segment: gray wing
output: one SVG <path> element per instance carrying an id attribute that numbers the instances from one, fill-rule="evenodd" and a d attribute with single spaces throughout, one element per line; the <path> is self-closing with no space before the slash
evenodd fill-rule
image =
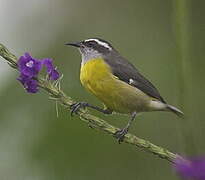
<path id="1" fill-rule="evenodd" d="M 124 58 L 120 56 L 114 55 L 112 53 L 112 57 L 109 56 L 105 58 L 105 60 L 111 68 L 114 75 L 118 77 L 121 80 L 139 89 L 145 93 L 146 94 L 161 101 L 161 102 L 166 103 L 165 101 L 160 95 L 158 91 L 151 82 L 147 80 L 144 76 L 140 74 L 138 70 L 130 63 Z"/>

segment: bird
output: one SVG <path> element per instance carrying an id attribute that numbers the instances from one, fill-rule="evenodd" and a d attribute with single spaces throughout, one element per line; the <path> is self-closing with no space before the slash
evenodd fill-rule
<path id="1" fill-rule="evenodd" d="M 100 38 L 91 38 L 82 41 L 67 43 L 65 44 L 75 47 L 80 51 L 81 57 L 80 79 L 81 83 L 85 88 L 99 99 L 103 104 L 104 108 L 99 107 L 86 102 L 78 102 L 71 105 L 71 115 L 78 112 L 80 108 L 86 108 L 86 107 L 94 109 L 102 113 L 107 114 L 117 113 L 130 115 L 130 117 L 125 127 L 120 129 L 115 132 L 114 136 L 120 144 L 123 141 L 125 136 L 128 132 L 133 121 L 139 113 L 143 112 L 158 111 L 166 111 L 175 113 L 177 116 L 181 117 L 184 115 L 182 111 L 175 107 L 167 103 L 160 94 L 156 87 L 147 79 L 142 75 L 136 67 L 125 58 L 113 47 L 111 43 L 107 41 Z"/>

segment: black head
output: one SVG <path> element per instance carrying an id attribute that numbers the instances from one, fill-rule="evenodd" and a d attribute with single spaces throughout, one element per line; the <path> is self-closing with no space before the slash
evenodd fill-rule
<path id="1" fill-rule="evenodd" d="M 81 52 L 89 50 L 96 51 L 102 54 L 105 54 L 111 52 L 113 49 L 112 45 L 108 42 L 102 39 L 98 38 L 90 38 L 92 39 L 87 39 L 83 41 L 75 43 L 68 43 L 67 45 L 75 46 L 76 47 L 80 48 Z"/>

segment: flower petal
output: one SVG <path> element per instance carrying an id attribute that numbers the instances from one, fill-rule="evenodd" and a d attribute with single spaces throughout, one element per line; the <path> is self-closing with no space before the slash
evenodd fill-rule
<path id="1" fill-rule="evenodd" d="M 57 70 L 55 68 L 50 74 L 51 81 L 52 80 L 57 80 L 59 78 L 59 74 Z"/>
<path id="2" fill-rule="evenodd" d="M 57 80 L 59 78 L 59 74 L 57 70 L 54 68 L 53 64 L 52 59 L 46 58 L 47 59 L 43 59 L 43 64 L 46 66 L 48 75 L 49 75 L 49 79 L 53 80 Z"/>
<path id="3" fill-rule="evenodd" d="M 18 68 L 21 74 L 23 74 L 31 78 L 33 77 L 37 77 L 38 74 L 42 67 L 42 65 L 41 61 L 38 60 L 31 57 L 29 53 L 25 53 L 24 56 L 21 56 L 18 61 Z"/>
<path id="4" fill-rule="evenodd" d="M 52 70 L 53 72 L 54 68 L 52 63 L 52 59 L 46 58 L 44 59 L 43 60 L 43 64 L 46 66 L 48 74 L 49 72 L 50 74 Z"/>
<path id="5" fill-rule="evenodd" d="M 16 79 L 19 80 L 27 91 L 29 93 L 37 93 L 39 89 L 38 88 L 38 82 L 35 80 L 29 77 L 24 75 L 25 74 L 22 74 Z"/>
<path id="6" fill-rule="evenodd" d="M 175 161 L 175 163 L 174 168 L 177 173 L 184 178 L 188 179 L 201 180 L 205 180 L 205 157 L 198 157 L 194 158 L 188 159 L 177 158 Z"/>
<path id="7" fill-rule="evenodd" d="M 38 85 L 37 81 L 33 79 L 29 79 L 26 83 L 24 87 L 25 87 L 28 93 L 37 93 L 39 89 L 38 90 Z"/>

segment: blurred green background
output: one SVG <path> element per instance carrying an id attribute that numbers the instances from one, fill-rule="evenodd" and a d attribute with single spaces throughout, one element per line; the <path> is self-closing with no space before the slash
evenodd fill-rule
<path id="1" fill-rule="evenodd" d="M 108 40 L 148 78 L 153 82 L 167 101 L 183 110 L 186 115 L 185 119 L 180 119 L 169 113 L 157 112 L 141 114 L 134 123 L 131 132 L 156 144 L 165 147 L 174 152 L 189 156 L 203 154 L 205 150 L 205 127 L 204 114 L 205 84 L 204 57 L 205 53 L 204 46 L 205 38 L 204 7 L 205 1 L 183 0 L 131 0 L 127 1 L 111 0 L 29 0 L 0 0 L 0 42 L 7 46 L 15 55 L 19 56 L 28 51 L 36 58 L 42 58 L 49 57 L 53 58 L 60 71 L 64 76 L 62 86 L 65 92 L 76 100 L 81 101 L 87 101 L 93 104 L 100 105 L 98 100 L 84 90 L 79 81 L 80 56 L 76 49 L 63 45 L 67 42 L 82 40 L 87 38 L 98 37 Z M 43 91 L 37 94 L 27 94 L 22 87 L 16 80 L 17 72 L 10 68 L 4 61 L 0 61 L 0 180 L 68 180 L 119 180 L 130 179 L 145 180 L 149 179 L 168 180 L 178 179 L 171 168 L 168 162 L 129 145 L 123 144 L 119 145 L 115 139 L 103 133 L 90 129 L 76 117 L 71 118 L 69 112 L 64 107 L 59 107 L 59 118 L 56 117 L 55 102 L 48 100 L 47 94 Z M 121 127 L 126 123 L 128 117 L 118 115 L 106 116 L 93 112 L 114 125 Z"/>

